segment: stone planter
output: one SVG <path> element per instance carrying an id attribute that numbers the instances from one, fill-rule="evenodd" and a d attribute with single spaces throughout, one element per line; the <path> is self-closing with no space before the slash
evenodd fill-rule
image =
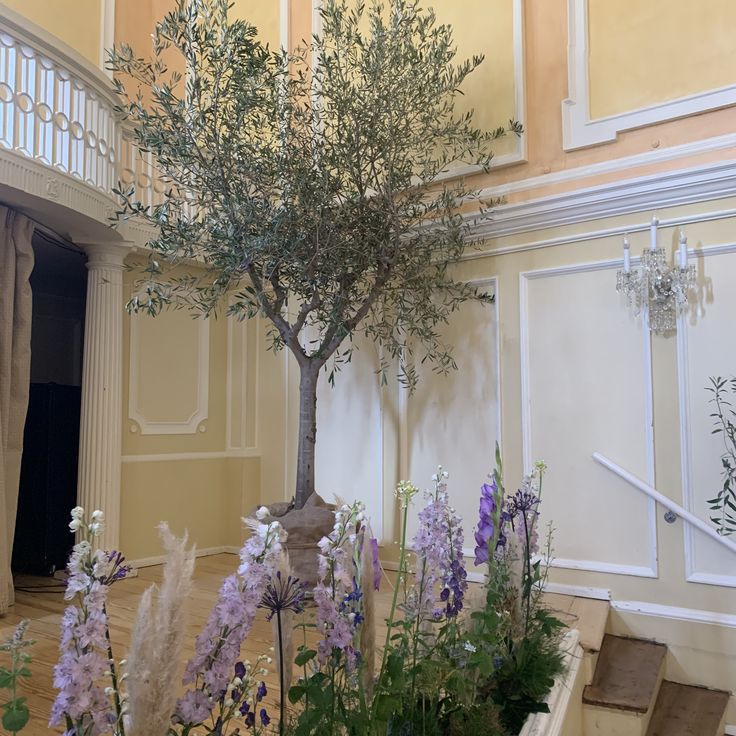
<path id="1" fill-rule="evenodd" d="M 578 630 L 571 630 L 565 634 L 561 642 L 561 648 L 564 653 L 565 669 L 558 677 L 546 700 L 551 712 L 530 714 L 519 736 L 579 736 L 582 732 L 582 691 L 585 684 L 585 676 L 583 664 L 583 651 L 579 641 L 580 637 Z"/>
<path id="2" fill-rule="evenodd" d="M 267 506 L 271 515 L 263 521 L 278 521 L 288 534 L 286 546 L 293 574 L 310 588 L 314 587 L 318 581 L 318 564 L 317 557 L 319 550 L 317 544 L 321 538 L 331 533 L 335 522 L 334 515 L 335 507 L 322 499 L 318 494 L 313 493 L 302 509 L 296 509 L 285 503 L 277 503 Z"/>

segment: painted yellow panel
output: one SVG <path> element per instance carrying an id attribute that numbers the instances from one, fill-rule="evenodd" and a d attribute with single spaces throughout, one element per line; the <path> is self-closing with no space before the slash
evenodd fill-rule
<path id="1" fill-rule="evenodd" d="M 733 30 L 736 25 L 736 4 L 731 0 L 711 0 L 706 4 L 676 0 L 588 0 L 590 55 L 589 59 L 590 113 L 592 118 L 604 117 L 736 83 L 736 46 Z"/>
<path id="2" fill-rule="evenodd" d="M 96 66 L 99 66 L 100 57 L 101 13 L 101 0 L 4 0 L 4 4 L 40 26 L 74 49 Z"/>
<path id="3" fill-rule="evenodd" d="M 438 22 L 451 25 L 458 51 L 456 61 L 461 62 L 475 55 L 484 55 L 484 61 L 467 79 L 462 88 L 464 95 L 457 100 L 457 111 L 463 113 L 470 109 L 475 110 L 474 121 L 476 126 L 488 130 L 504 125 L 516 116 L 515 99 L 513 0 L 424 0 L 436 11 Z M 494 152 L 499 155 L 513 151 L 515 147 L 512 137 L 498 142 L 494 147 Z"/>
<path id="4" fill-rule="evenodd" d="M 242 19 L 246 20 L 257 28 L 261 41 L 266 43 L 274 50 L 278 49 L 281 43 L 280 34 L 280 0 L 232 0 L 232 6 L 229 12 L 230 19 Z"/>

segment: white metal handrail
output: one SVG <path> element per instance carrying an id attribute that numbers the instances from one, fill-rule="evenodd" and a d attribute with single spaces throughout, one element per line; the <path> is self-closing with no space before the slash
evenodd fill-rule
<path id="1" fill-rule="evenodd" d="M 721 535 L 711 526 L 651 486 L 596 451 L 592 457 L 598 463 L 613 472 L 688 523 L 736 554 L 736 543 Z"/>

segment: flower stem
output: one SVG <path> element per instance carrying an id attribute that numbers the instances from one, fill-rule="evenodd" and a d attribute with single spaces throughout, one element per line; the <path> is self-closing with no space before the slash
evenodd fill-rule
<path id="1" fill-rule="evenodd" d="M 277 610 L 276 614 L 277 618 L 278 641 L 279 653 L 280 697 L 280 710 L 279 735 L 283 736 L 284 732 L 285 708 L 285 693 L 284 658 L 283 645 L 282 628 L 281 611 Z"/>
<path id="2" fill-rule="evenodd" d="M 125 731 L 120 694 L 118 687 L 118 680 L 113 655 L 112 646 L 109 629 L 109 625 L 105 624 L 105 634 L 107 642 L 107 651 L 110 668 L 110 673 L 113 690 L 113 696 L 119 727 L 119 736 L 125 736 Z M 106 621 L 108 620 L 107 615 L 106 606 L 103 604 L 103 611 Z"/>
<path id="3" fill-rule="evenodd" d="M 397 578 L 393 593 L 389 618 L 387 622 L 387 630 L 382 655 L 381 664 L 376 691 L 380 691 L 384 679 L 386 662 L 397 604 L 399 587 L 405 570 L 406 560 L 406 541 L 408 518 L 408 503 L 403 509 L 402 531 L 400 545 L 400 555 Z M 378 700 L 374 696 L 372 711 L 372 715 L 375 716 L 375 710 Z"/>

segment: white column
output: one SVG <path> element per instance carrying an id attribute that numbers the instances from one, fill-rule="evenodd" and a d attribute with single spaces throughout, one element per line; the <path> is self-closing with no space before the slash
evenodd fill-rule
<path id="1" fill-rule="evenodd" d="M 88 257 L 88 268 L 82 386 L 78 488 L 78 502 L 89 514 L 96 509 L 104 510 L 106 516 L 105 531 L 99 541 L 102 549 L 119 549 L 120 513 L 122 392 L 122 335 L 124 308 L 123 297 L 123 260 L 129 249 L 123 246 L 83 244 Z"/>

